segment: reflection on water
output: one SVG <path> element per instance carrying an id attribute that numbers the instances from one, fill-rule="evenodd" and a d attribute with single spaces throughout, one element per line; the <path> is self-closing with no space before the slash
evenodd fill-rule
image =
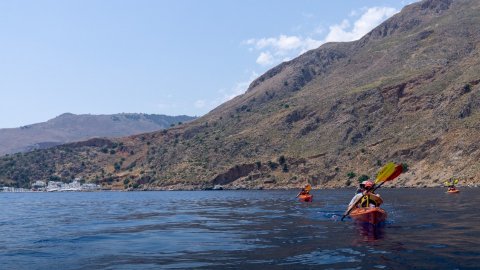
<path id="1" fill-rule="evenodd" d="M 299 202 L 295 199 L 296 191 L 216 191 L 194 192 L 62 193 L 0 194 L 0 232 L 0 263 L 3 269 L 179 269 L 191 268 L 210 269 L 261 269 L 318 268 L 341 269 L 456 269 L 475 269 L 480 263 L 480 230 L 479 200 L 475 189 L 465 189 L 456 196 L 450 196 L 440 189 L 384 189 L 381 194 L 385 201 L 384 208 L 388 213 L 388 220 L 382 227 L 355 223 L 348 218 L 342 223 L 340 219 L 352 194 L 353 190 L 330 190 L 314 191 L 315 201 L 308 203 Z"/>
<path id="2" fill-rule="evenodd" d="M 360 237 L 361 241 L 370 242 L 372 242 L 383 239 L 385 234 L 385 223 L 381 223 L 377 225 L 373 225 L 368 223 L 364 223 L 356 222 L 356 228 Z"/>

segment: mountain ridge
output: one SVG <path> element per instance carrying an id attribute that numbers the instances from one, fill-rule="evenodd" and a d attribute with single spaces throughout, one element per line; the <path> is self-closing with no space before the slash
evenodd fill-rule
<path id="1" fill-rule="evenodd" d="M 0 155 L 18 152 L 23 152 L 50 147 L 66 143 L 98 137 L 120 137 L 168 128 L 172 125 L 176 125 L 179 122 L 187 122 L 196 118 L 185 116 L 169 116 L 165 115 L 125 113 L 96 115 L 90 114 L 80 114 L 64 113 L 56 117 L 45 122 L 38 123 L 22 126 L 18 128 L 10 128 L 0 129 Z"/>

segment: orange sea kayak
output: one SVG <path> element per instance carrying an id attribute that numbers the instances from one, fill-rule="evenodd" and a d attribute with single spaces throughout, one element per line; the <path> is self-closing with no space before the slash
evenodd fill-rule
<path id="1" fill-rule="evenodd" d="M 299 195 L 298 197 L 300 201 L 309 202 L 311 202 L 313 198 L 313 195 L 309 194 L 305 195 Z"/>
<path id="2" fill-rule="evenodd" d="M 351 211 L 349 215 L 354 219 L 357 221 L 362 222 L 370 223 L 375 225 L 382 222 L 386 220 L 387 215 L 386 211 L 378 207 L 374 207 L 376 208 L 356 208 Z"/>
<path id="3" fill-rule="evenodd" d="M 447 193 L 457 193 L 461 192 L 457 189 L 453 190 L 448 190 Z"/>

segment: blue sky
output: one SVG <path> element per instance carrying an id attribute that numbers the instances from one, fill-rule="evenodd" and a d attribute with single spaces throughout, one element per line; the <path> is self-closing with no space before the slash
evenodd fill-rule
<path id="1" fill-rule="evenodd" d="M 307 50 L 315 48 L 328 41 L 350 41 L 358 38 L 412 1 L 384 0 L 365 0 L 321 1 L 317 0 L 275 1 L 177 0 L 165 1 L 77 0 L 62 1 L 32 0 L 0 0 L 0 128 L 13 127 L 45 121 L 65 112 L 80 114 L 106 114 L 126 112 L 137 112 L 176 115 L 183 114 L 200 116 L 234 96 L 243 93 L 253 79 L 282 61 L 292 59 Z"/>

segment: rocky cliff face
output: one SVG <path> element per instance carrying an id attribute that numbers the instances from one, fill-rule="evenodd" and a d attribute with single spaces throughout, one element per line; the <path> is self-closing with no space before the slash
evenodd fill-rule
<path id="1" fill-rule="evenodd" d="M 344 43 L 329 43 L 282 64 L 265 73 L 252 83 L 247 92 L 221 105 L 205 116 L 190 123 L 163 131 L 116 139 L 101 146 L 68 145 L 22 155 L 13 156 L 0 160 L 0 180 L 5 183 L 27 185 L 33 179 L 46 179 L 54 174 L 66 179 L 75 176 L 109 186 L 125 188 L 169 189 L 174 188 L 209 188 L 216 184 L 223 184 L 232 188 L 267 188 L 294 187 L 306 182 L 325 187 L 340 187 L 355 184 L 356 177 L 350 179 L 347 175 L 373 175 L 387 160 L 408 164 L 409 171 L 392 184 L 399 186 L 436 186 L 449 177 L 460 177 L 463 184 L 480 184 L 480 166 L 477 161 L 480 157 L 480 42 L 480 2 L 472 0 L 429 0 L 410 5 L 357 41 Z"/>

